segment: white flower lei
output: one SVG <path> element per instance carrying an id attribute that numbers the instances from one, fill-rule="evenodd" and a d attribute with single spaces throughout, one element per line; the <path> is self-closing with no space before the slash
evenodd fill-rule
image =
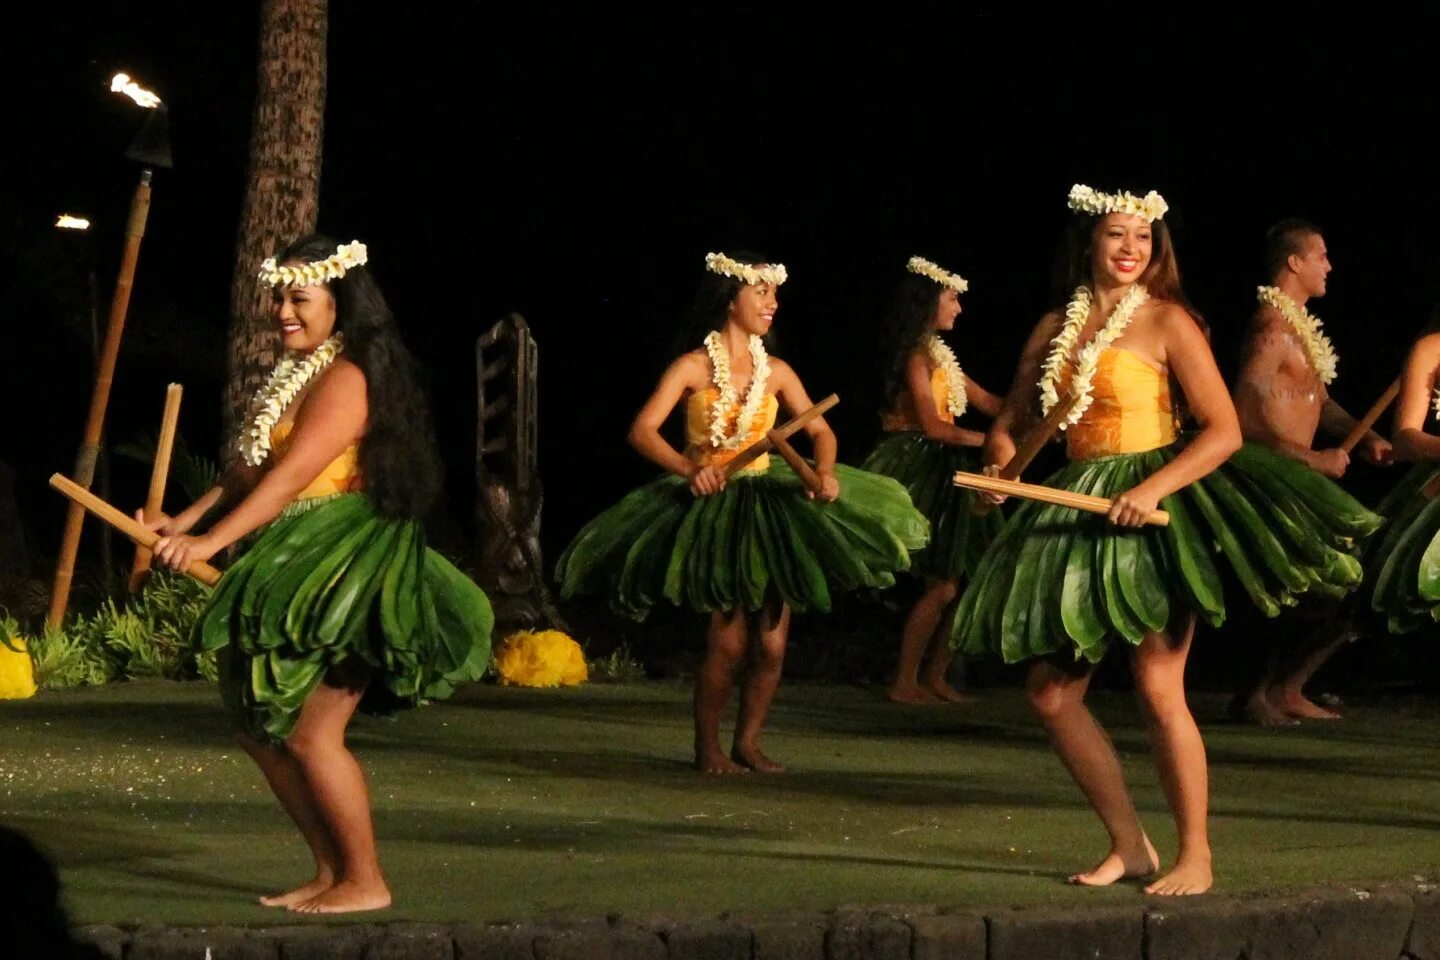
<path id="1" fill-rule="evenodd" d="M 1440 419 L 1440 388 L 1436 388 L 1434 391 L 1432 405 L 1437 419 Z"/>
<path id="2" fill-rule="evenodd" d="M 1150 222 L 1163 218 L 1168 209 L 1168 204 L 1158 192 L 1151 190 L 1143 198 L 1126 191 L 1115 194 L 1103 193 L 1083 184 L 1074 184 L 1068 196 L 1068 206 L 1072 211 L 1094 215 L 1102 215 L 1115 212 L 1138 216 Z"/>
<path id="3" fill-rule="evenodd" d="M 1076 372 L 1071 382 L 1070 394 L 1077 399 L 1060 430 L 1078 422 L 1093 402 L 1092 383 L 1101 353 L 1121 336 L 1132 320 L 1137 309 L 1150 298 L 1143 285 L 1134 284 L 1117 303 L 1104 325 L 1076 357 Z M 1088 287 L 1077 287 L 1065 311 L 1065 320 L 1059 332 L 1051 342 L 1052 349 L 1043 366 L 1043 374 L 1039 383 L 1042 413 L 1047 414 L 1059 401 L 1056 385 L 1065 366 L 1074 352 L 1079 333 L 1088 319 L 1093 295 Z"/>
<path id="4" fill-rule="evenodd" d="M 276 258 L 270 257 L 262 262 L 259 278 L 269 286 L 308 286 L 344 277 L 348 270 L 368 263 L 368 254 L 366 246 L 357 240 L 339 246 L 334 254 L 324 260 L 314 261 L 295 267 L 277 265 Z"/>
<path id="5" fill-rule="evenodd" d="M 249 424 L 242 432 L 239 443 L 242 459 L 251 466 L 257 466 L 264 462 L 271 450 L 270 433 L 286 409 L 303 387 L 319 373 L 331 364 L 343 349 L 343 336 L 337 332 L 304 357 L 294 352 L 287 352 L 277 364 L 264 385 L 256 392 L 249 405 Z"/>
<path id="6" fill-rule="evenodd" d="M 764 283 L 778 286 L 786 282 L 788 274 L 783 264 L 767 264 L 758 266 L 737 261 L 720 252 L 711 252 L 706 255 L 706 268 L 709 272 L 738 279 L 749 285 Z"/>
<path id="7" fill-rule="evenodd" d="M 761 337 L 750 335 L 748 345 L 752 363 L 752 375 L 744 404 L 736 419 L 734 436 L 725 436 L 725 422 L 736 405 L 737 394 L 731 378 L 730 358 L 722 337 L 718 332 L 713 331 L 705 337 L 704 345 L 713 367 L 712 381 L 721 394 L 712 409 L 709 434 L 711 446 L 720 449 L 731 450 L 740 449 L 765 398 L 765 388 L 770 372 L 767 355 Z"/>
<path id="8" fill-rule="evenodd" d="M 1331 341 L 1323 332 L 1320 319 L 1311 314 L 1278 288 L 1271 286 L 1257 287 L 1257 300 L 1276 309 L 1287 319 L 1300 342 L 1311 366 L 1322 383 L 1329 385 L 1335 378 L 1338 358 Z"/>
<path id="9" fill-rule="evenodd" d="M 931 361 L 939 369 L 943 370 L 947 385 L 947 410 L 953 417 L 960 417 L 968 407 L 968 400 L 965 376 L 952 349 L 937 336 L 932 334 L 927 343 L 927 352 Z"/>
<path id="10" fill-rule="evenodd" d="M 938 265 L 918 256 L 912 256 L 907 263 L 907 271 L 924 276 L 943 286 L 950 287 L 958 293 L 964 293 L 968 291 L 968 281 L 956 274 L 945 270 Z"/>

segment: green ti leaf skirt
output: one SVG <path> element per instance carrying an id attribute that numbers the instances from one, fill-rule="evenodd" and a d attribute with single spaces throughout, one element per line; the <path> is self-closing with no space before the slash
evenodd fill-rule
<path id="1" fill-rule="evenodd" d="M 973 508 L 977 495 L 974 491 L 954 485 L 952 478 L 957 471 L 975 472 L 979 468 L 974 449 L 945 444 L 915 432 L 894 432 L 885 436 L 862 465 L 863 469 L 895 478 L 905 487 L 915 506 L 929 521 L 931 534 L 929 544 L 912 554 L 911 574 L 943 580 L 960 578 L 974 570 L 1003 525 L 1003 516 L 998 509 L 977 516 Z"/>
<path id="2" fill-rule="evenodd" d="M 1440 464 L 1420 463 L 1411 468 L 1394 490 L 1383 499 L 1376 509 L 1390 520 L 1384 535 L 1373 540 L 1365 558 L 1370 577 L 1368 598 L 1371 608 L 1382 616 L 1392 634 L 1412 632 L 1423 624 L 1440 621 L 1440 499 L 1428 500 L 1419 493 L 1430 480 L 1440 475 Z"/>
<path id="3" fill-rule="evenodd" d="M 1022 502 L 973 575 L 954 618 L 952 645 L 966 654 L 999 653 L 1008 663 L 1063 652 L 1098 663 L 1114 637 L 1136 646 L 1147 634 L 1165 630 L 1177 615 L 1193 612 L 1215 627 L 1224 621 L 1225 609 L 1217 562 L 1227 563 L 1253 603 L 1269 617 L 1308 593 L 1337 598 L 1359 587 L 1362 578 L 1357 541 L 1376 530 L 1383 521 L 1338 486 L 1306 466 L 1259 445 L 1247 443 L 1219 468 L 1159 503 L 1172 516 L 1169 527 L 1118 528 L 1101 516 L 1033 501 Z M 1154 450 L 1072 462 L 1043 482 L 1047 485 L 1113 499 L 1176 457 L 1180 443 Z"/>
<path id="4" fill-rule="evenodd" d="M 457 683 L 481 678 L 488 666 L 493 615 L 483 591 L 445 559 L 425 546 L 422 525 L 378 517 L 364 495 L 357 493 L 292 505 L 222 577 L 196 627 L 199 646 L 220 651 L 222 696 L 248 732 L 271 743 L 285 740 L 292 731 L 305 700 L 328 673 L 368 678 L 367 701 L 402 705 L 450 695 Z"/>
<path id="5" fill-rule="evenodd" d="M 808 499 L 799 477 L 777 456 L 766 472 L 733 476 L 720 494 L 696 498 L 681 478 L 667 474 L 635 490 L 585 525 L 561 556 L 555 572 L 565 598 L 587 593 L 608 595 L 616 611 L 640 621 L 660 599 L 700 612 L 758 609 L 775 597 L 797 610 L 829 611 L 833 592 L 892 586 L 895 572 L 909 569 L 911 551 L 925 544 L 929 527 L 897 480 L 837 464 L 840 498 L 830 504 Z"/>

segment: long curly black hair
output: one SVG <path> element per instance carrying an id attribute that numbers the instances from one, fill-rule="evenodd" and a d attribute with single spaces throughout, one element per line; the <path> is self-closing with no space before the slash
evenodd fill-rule
<path id="1" fill-rule="evenodd" d="M 882 367 L 884 399 L 888 407 L 906 388 L 906 369 L 910 356 L 925 343 L 932 332 L 932 325 L 940 296 L 945 288 L 933 279 L 906 270 L 897 287 L 881 330 L 878 353 Z"/>
<path id="2" fill-rule="evenodd" d="M 344 277 L 327 283 L 336 303 L 336 330 L 344 334 L 344 356 L 354 362 L 365 375 L 369 418 L 358 451 L 365 492 L 377 512 L 390 519 L 419 519 L 426 514 L 438 498 L 442 484 L 442 469 L 419 366 L 403 343 L 393 314 L 367 266 L 348 269 Z M 340 244 L 332 237 L 316 234 L 294 241 L 277 254 L 277 262 L 309 262 L 329 258 Z"/>

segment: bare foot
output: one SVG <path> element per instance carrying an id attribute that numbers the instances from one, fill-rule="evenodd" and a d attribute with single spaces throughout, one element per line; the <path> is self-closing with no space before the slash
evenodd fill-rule
<path id="1" fill-rule="evenodd" d="M 319 874 L 312 880 L 300 886 L 286 892 L 260 897 L 259 902 L 262 906 L 273 907 L 288 907 L 310 899 L 331 888 L 334 884 L 334 879 L 331 873 Z"/>
<path id="2" fill-rule="evenodd" d="M 970 702 L 974 699 L 972 695 L 963 692 L 955 688 L 943 679 L 925 682 L 925 689 L 932 693 L 942 701 L 954 703 Z"/>
<path id="3" fill-rule="evenodd" d="M 898 685 L 892 685 L 888 692 L 888 698 L 893 702 L 908 705 L 934 705 L 942 702 L 939 695 L 918 685 Z"/>
<path id="4" fill-rule="evenodd" d="M 1213 883 L 1213 878 L 1210 858 L 1208 854 L 1183 859 L 1167 874 L 1145 888 L 1147 894 L 1162 896 L 1177 896 L 1201 894 L 1209 890 Z"/>
<path id="5" fill-rule="evenodd" d="M 360 883 L 352 881 L 342 881 L 329 889 L 307 900 L 290 907 L 291 912 L 314 914 L 334 914 L 367 911 L 388 908 L 391 904 L 391 894 L 382 880 L 369 883 Z"/>
<path id="6" fill-rule="evenodd" d="M 1255 691 L 1244 703 L 1240 718 L 1260 726 L 1270 727 L 1298 725 L 1298 721 L 1279 707 L 1262 691 Z"/>
<path id="7" fill-rule="evenodd" d="M 695 761 L 695 767 L 700 773 L 721 775 L 728 774 L 741 774 L 750 772 L 749 768 L 733 761 L 717 748 L 702 750 L 697 749 Z"/>
<path id="8" fill-rule="evenodd" d="M 1158 855 L 1147 836 L 1142 835 L 1143 848 L 1132 851 L 1123 851 L 1114 850 L 1091 871 L 1071 876 L 1068 881 L 1072 884 L 1090 886 L 1103 886 L 1112 884 L 1121 879 L 1152 876 L 1159 868 Z"/>
<path id="9" fill-rule="evenodd" d="M 737 744 L 732 750 L 732 758 L 739 763 L 752 770 L 762 773 L 781 773 L 786 770 L 782 764 L 768 757 L 756 746 L 744 746 Z"/>
<path id="10" fill-rule="evenodd" d="M 1314 703 L 1297 690 L 1272 691 L 1267 696 L 1289 717 L 1298 719 L 1321 720 L 1342 720 L 1341 714 Z"/>

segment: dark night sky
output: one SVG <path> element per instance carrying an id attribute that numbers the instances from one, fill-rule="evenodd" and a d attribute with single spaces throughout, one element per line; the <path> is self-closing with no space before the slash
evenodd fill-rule
<path id="1" fill-rule="evenodd" d="M 994 390 L 1008 382 L 1020 342 L 1047 303 L 1049 266 L 1072 182 L 1165 194 L 1189 294 L 1213 326 L 1218 357 L 1227 369 L 1257 281 L 1260 235 L 1274 219 L 1299 214 L 1324 224 L 1336 267 L 1330 295 L 1316 305 L 1342 355 L 1336 397 L 1360 409 L 1396 374 L 1407 341 L 1437 297 L 1436 87 L 1426 44 L 1436 35 L 1435 15 L 1367 12 L 1363 20 L 1327 19 L 1300 5 L 1305 20 L 1220 14 L 1208 3 L 1159 21 L 1121 6 L 1055 20 L 1029 4 L 868 7 L 869 17 L 736 5 L 577 14 L 538 8 L 497 19 L 491 4 L 450 3 L 445 17 L 404 5 L 333 2 L 321 228 L 369 243 L 373 268 L 433 381 L 454 517 L 468 523 L 473 444 L 473 337 L 510 309 L 527 316 L 541 345 L 541 438 L 549 556 L 593 513 L 653 471 L 622 445 L 627 422 L 662 369 L 705 251 L 747 245 L 788 264 L 777 346 L 817 396 L 838 390 L 842 459 L 859 460 L 876 434 L 875 327 L 905 258 L 918 252 L 972 280 L 954 342 L 965 369 Z M 53 469 L 68 470 L 83 426 L 90 377 L 76 313 L 83 302 L 79 247 L 49 227 L 62 208 L 91 213 L 102 303 L 107 303 L 135 170 L 121 155 L 138 116 L 101 88 L 104 77 L 125 68 L 170 103 L 177 170 L 159 174 L 109 423 L 121 440 L 157 423 L 166 381 L 187 383 L 182 430 L 199 447 L 215 445 L 226 304 L 253 100 L 256 9 L 248 4 L 97 4 L 10 20 L 5 60 L 26 95 L 5 107 L 12 131 L 0 195 L 0 295 L 6 315 L 5 388 L 13 407 L 0 457 L 18 468 L 35 553 L 51 553 L 60 503 L 42 484 Z M 140 496 L 145 469 L 122 465 L 116 484 Z"/>

